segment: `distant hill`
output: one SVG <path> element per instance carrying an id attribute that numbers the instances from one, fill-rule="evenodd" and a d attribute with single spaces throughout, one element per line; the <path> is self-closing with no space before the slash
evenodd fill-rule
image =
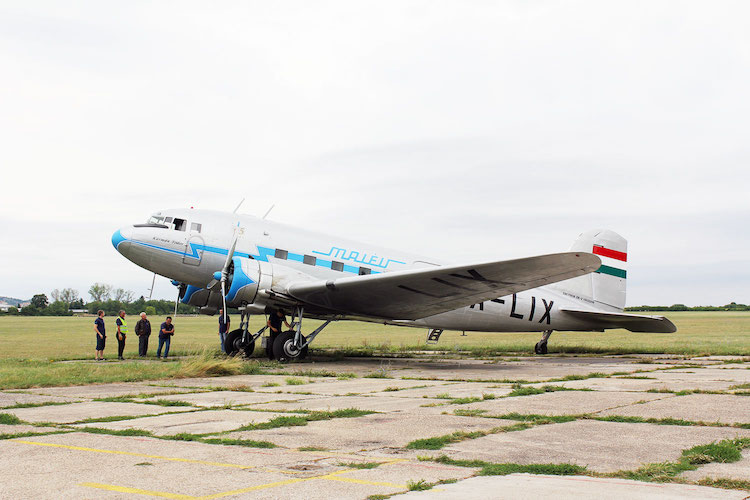
<path id="1" fill-rule="evenodd" d="M 19 299 L 10 297 L 0 296 L 0 303 L 6 303 L 17 307 L 22 303 L 27 302 L 31 299 Z"/>

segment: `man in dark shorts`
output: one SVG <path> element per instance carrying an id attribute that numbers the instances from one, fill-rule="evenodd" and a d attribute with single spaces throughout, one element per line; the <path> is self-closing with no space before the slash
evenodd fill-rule
<path id="1" fill-rule="evenodd" d="M 171 338 L 174 334 L 174 325 L 172 325 L 172 317 L 166 317 L 166 321 L 161 324 L 159 334 L 159 340 L 157 352 L 157 358 L 161 358 L 161 352 L 163 347 L 165 347 L 164 355 L 164 359 L 167 358 L 171 342 Z"/>
<path id="2" fill-rule="evenodd" d="M 103 310 L 99 310 L 97 314 L 98 316 L 95 321 L 96 342 L 96 346 L 95 357 L 96 361 L 104 361 L 105 359 L 103 356 L 103 351 L 105 347 L 106 337 L 105 326 L 103 318 L 105 314 Z"/>

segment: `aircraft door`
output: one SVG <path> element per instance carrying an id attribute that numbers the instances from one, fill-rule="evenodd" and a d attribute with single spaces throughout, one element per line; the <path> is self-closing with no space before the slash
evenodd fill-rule
<path id="1" fill-rule="evenodd" d="M 203 256 L 204 240 L 200 235 L 194 234 L 188 238 L 183 258 L 183 263 L 186 264 L 196 266 L 200 265 Z"/>

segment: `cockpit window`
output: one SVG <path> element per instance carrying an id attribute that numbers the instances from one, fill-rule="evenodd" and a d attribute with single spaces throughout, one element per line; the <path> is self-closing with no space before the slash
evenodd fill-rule
<path id="1" fill-rule="evenodd" d="M 180 231 L 186 231 L 187 221 L 183 219 L 176 218 L 173 220 L 174 224 L 174 229 Z"/>
<path id="2" fill-rule="evenodd" d="M 160 216 L 151 216 L 147 221 L 148 224 L 160 224 L 164 222 L 164 217 Z"/>
<path id="3" fill-rule="evenodd" d="M 191 231 L 194 231 L 199 233 L 201 232 L 202 224 L 193 222 L 192 224 L 191 222 Z"/>

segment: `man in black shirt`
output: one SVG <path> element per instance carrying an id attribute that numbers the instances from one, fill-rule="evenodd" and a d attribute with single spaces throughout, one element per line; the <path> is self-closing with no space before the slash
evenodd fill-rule
<path id="1" fill-rule="evenodd" d="M 141 319 L 137 323 L 135 327 L 135 332 L 139 339 L 139 356 L 144 358 L 147 354 L 148 342 L 151 331 L 151 327 L 150 323 L 145 312 L 142 312 L 140 315 Z"/>
<path id="2" fill-rule="evenodd" d="M 283 310 L 279 309 L 271 313 L 267 322 L 267 326 L 269 326 L 271 331 L 271 335 L 274 336 L 280 332 L 282 323 L 286 325 L 288 329 L 292 327 L 290 325 L 286 319 Z"/>

